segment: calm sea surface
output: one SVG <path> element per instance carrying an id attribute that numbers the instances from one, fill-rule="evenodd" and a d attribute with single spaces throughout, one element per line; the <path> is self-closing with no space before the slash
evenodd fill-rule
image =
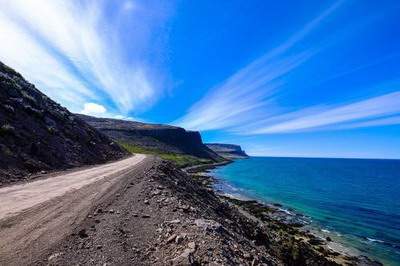
<path id="1" fill-rule="evenodd" d="M 297 158 L 254 157 L 249 159 L 241 160 L 217 169 L 213 173 L 221 181 L 217 186 L 225 192 L 258 199 L 265 202 L 280 203 L 287 209 L 299 212 L 307 216 L 311 224 L 323 232 L 333 235 L 334 239 L 388 265 L 400 265 L 400 160 L 331 159 Z"/>

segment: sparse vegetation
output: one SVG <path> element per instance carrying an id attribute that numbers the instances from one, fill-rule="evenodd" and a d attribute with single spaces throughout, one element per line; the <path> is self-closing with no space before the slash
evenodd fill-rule
<path id="1" fill-rule="evenodd" d="M 141 146 L 126 142 L 117 142 L 129 152 L 133 154 L 135 153 L 148 154 L 152 154 L 158 156 L 163 159 L 173 162 L 178 166 L 183 168 L 184 167 L 201 164 L 213 163 L 214 162 L 208 159 L 204 159 L 189 155 L 162 151 L 163 150 L 149 148 Z"/>
<path id="2" fill-rule="evenodd" d="M 9 124 L 7 123 L 5 124 L 0 127 L 0 135 L 13 134 L 15 130 L 15 128 Z"/>
<path id="3" fill-rule="evenodd" d="M 22 90 L 20 90 L 22 94 L 23 97 L 31 103 L 33 104 L 37 104 L 37 102 L 35 98 L 27 93 L 26 91 Z"/>
<path id="4" fill-rule="evenodd" d="M 49 126 L 48 128 L 47 126 L 47 131 L 50 133 L 48 134 L 55 135 L 57 131 L 54 127 Z"/>
<path id="5" fill-rule="evenodd" d="M 8 157 L 10 157 L 14 155 L 12 151 L 7 147 L 3 145 L 4 146 L 0 146 L 0 152 L 4 155 Z"/>

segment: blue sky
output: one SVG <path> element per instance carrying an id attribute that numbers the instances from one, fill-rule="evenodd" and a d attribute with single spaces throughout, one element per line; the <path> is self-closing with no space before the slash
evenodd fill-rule
<path id="1" fill-rule="evenodd" d="M 238 143 L 252 155 L 331 157 L 400 158 L 400 30 L 399 23 L 400 3 L 396 1 L 343 1 L 148 1 L 123 0 L 118 1 L 0 0 L 0 60 L 19 71 L 45 93 L 74 112 L 100 116 L 172 124 L 201 131 L 204 141 Z"/>

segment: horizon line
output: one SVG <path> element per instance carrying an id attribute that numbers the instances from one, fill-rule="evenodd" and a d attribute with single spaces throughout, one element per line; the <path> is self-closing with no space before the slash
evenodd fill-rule
<path id="1" fill-rule="evenodd" d="M 248 155 L 249 157 L 272 158 L 286 158 L 305 159 L 340 159 L 359 160 L 400 160 L 400 158 L 384 158 L 364 157 L 321 157 L 315 156 L 317 157 L 311 156 L 283 156 L 265 155 Z"/>

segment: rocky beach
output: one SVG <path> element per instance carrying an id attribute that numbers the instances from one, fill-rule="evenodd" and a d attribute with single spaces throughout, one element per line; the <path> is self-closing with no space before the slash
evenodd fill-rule
<path id="1" fill-rule="evenodd" d="M 252 199 L 240 194 L 230 194 L 220 187 L 221 180 L 218 180 L 210 171 L 216 168 L 231 163 L 227 162 L 200 166 L 187 169 L 196 180 L 203 186 L 207 187 L 208 191 L 212 191 L 221 201 L 228 203 L 236 208 L 242 213 L 256 221 L 268 232 L 268 247 L 274 249 L 277 254 L 284 254 L 283 264 L 308 265 L 315 263 L 311 261 L 303 260 L 308 256 L 321 256 L 328 259 L 324 263 L 335 265 L 382 265 L 380 262 L 371 260 L 367 257 L 359 254 L 353 250 L 340 243 L 333 241 L 329 234 L 324 233 L 318 228 L 310 227 L 306 216 L 293 210 L 287 211 L 281 204 L 275 203 L 265 203 Z M 294 259 L 295 256 L 299 260 Z"/>

